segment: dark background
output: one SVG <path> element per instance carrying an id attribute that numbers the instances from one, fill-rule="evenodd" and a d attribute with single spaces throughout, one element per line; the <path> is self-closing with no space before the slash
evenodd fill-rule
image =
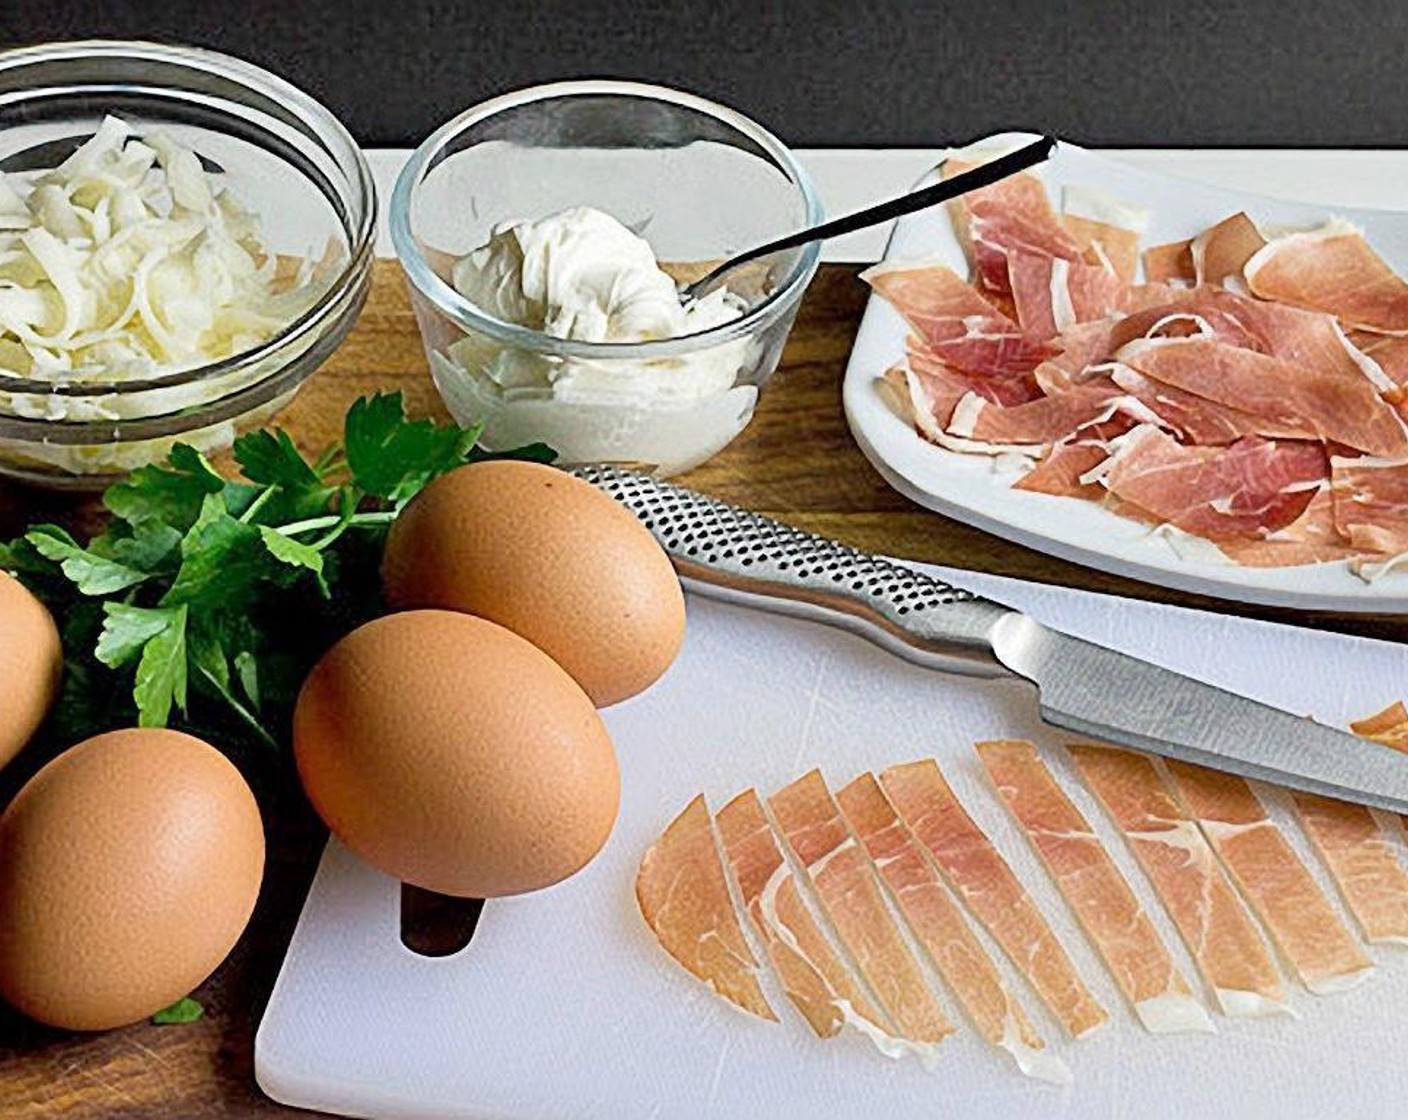
<path id="1" fill-rule="evenodd" d="M 84 36 L 143 37 L 199 43 L 251 59 L 302 85 L 330 105 L 366 145 L 410 145 L 445 118 L 482 98 L 513 87 L 566 77 L 607 76 L 652 80 L 687 88 L 735 105 L 797 145 L 935 145 L 1014 126 L 1054 131 L 1087 144 L 1123 146 L 1399 146 L 1408 141 L 1408 3 L 1379 0 L 1230 3 L 1054 2 L 985 0 L 939 3 L 694 0 L 690 3 L 478 0 L 286 0 L 280 3 L 99 3 L 52 0 L 0 0 L 0 45 Z"/>

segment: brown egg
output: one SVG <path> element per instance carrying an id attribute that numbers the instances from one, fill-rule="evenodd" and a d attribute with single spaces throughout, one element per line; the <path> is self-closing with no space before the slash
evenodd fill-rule
<path id="1" fill-rule="evenodd" d="M 538 645 L 572 675 L 598 706 L 607 706 L 640 692 L 665 672 L 679 651 L 686 623 L 683 595 L 669 560 L 649 531 L 625 508 L 591 484 L 539 463 L 495 461 L 466 466 L 430 483 L 400 516 L 390 532 L 382 572 L 386 599 L 396 608 L 434 607 L 468 612 L 496 622 Z"/>
<path id="2" fill-rule="evenodd" d="M 454 896 L 485 897 L 527 892 L 560 881 L 586 864 L 604 844 L 617 816 L 619 781 L 615 754 L 601 719 L 582 689 L 544 652 L 495 623 L 453 611 L 411 611 L 374 620 L 342 639 L 315 667 L 300 693 L 294 720 L 295 760 L 310 800 L 336 837 L 374 867 L 414 885 Z"/>
<path id="3" fill-rule="evenodd" d="M 30 739 L 47 713 L 58 691 L 63 662 L 60 638 L 53 619 L 43 604 L 13 577 L 0 570 L 0 768 L 9 762 Z"/>
<path id="4" fill-rule="evenodd" d="M 260 810 L 237 769 L 214 748 L 191 736 L 165 729 L 127 729 L 87 739 L 46 765 L 20 792 L 0 818 L 0 993 L 18 1009 L 44 1023 L 75 1030 L 104 1029 L 138 1021 L 175 1002 L 202 983 L 227 955 L 247 925 L 259 891 L 265 857 Z"/>

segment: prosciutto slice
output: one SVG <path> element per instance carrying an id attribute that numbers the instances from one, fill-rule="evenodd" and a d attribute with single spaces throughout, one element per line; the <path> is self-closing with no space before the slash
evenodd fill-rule
<path id="1" fill-rule="evenodd" d="M 1299 823 L 1333 879 L 1343 900 L 1368 942 L 1408 945 L 1408 876 L 1380 825 L 1367 807 L 1306 793 L 1291 793 Z"/>
<path id="2" fill-rule="evenodd" d="M 994 1045 L 1009 1051 L 1023 1073 L 1060 1083 L 1070 1082 L 1070 1071 L 1056 1057 L 1042 1053 L 1045 1045 L 1021 1006 L 1009 992 L 993 962 L 970 929 L 934 869 L 885 797 L 873 774 L 862 774 L 837 793 L 837 802 L 917 940 L 983 1036 Z"/>
<path id="3" fill-rule="evenodd" d="M 1219 542 L 1219 547 L 1229 558 L 1242 565 L 1252 567 L 1272 567 L 1295 566 L 1335 562 L 1353 559 L 1358 554 L 1337 531 L 1334 519 L 1334 502 L 1328 485 L 1322 485 L 1300 516 L 1288 526 L 1255 540 L 1237 539 Z"/>
<path id="4" fill-rule="evenodd" d="M 1100 478 L 1110 493 L 1145 510 L 1163 522 L 1212 541 L 1257 538 L 1293 523 L 1306 509 L 1327 472 L 1324 451 L 1317 443 L 1271 442 L 1254 437 L 1243 438 L 1228 447 L 1194 447 L 1181 445 L 1154 425 L 1142 425 L 1120 439 Z"/>
<path id="5" fill-rule="evenodd" d="M 643 856 L 636 879 L 636 896 L 641 914 L 667 953 L 696 977 L 733 1004 L 764 1019 L 777 1020 L 758 981 L 758 964 L 745 938 L 728 889 L 707 806 L 702 795 L 691 801 Z"/>
<path id="6" fill-rule="evenodd" d="M 1331 460 L 1331 482 L 1335 526 L 1340 535 L 1361 552 L 1395 555 L 1408 551 L 1408 461 L 1336 457 Z"/>
<path id="7" fill-rule="evenodd" d="M 1033 468 L 1013 484 L 1013 489 L 1062 497 L 1071 497 L 1098 502 L 1104 498 L 1106 491 L 1098 482 L 1087 482 L 1082 480 L 1108 457 L 1108 450 L 1100 443 L 1060 442 Z"/>
<path id="8" fill-rule="evenodd" d="M 820 1038 L 835 1036 L 848 1021 L 873 1039 L 885 1041 L 888 1026 L 822 932 L 802 898 L 792 870 L 784 858 L 756 791 L 747 789 L 718 811 L 715 821 L 744 906 L 790 1001 Z"/>
<path id="9" fill-rule="evenodd" d="M 1062 195 L 1063 223 L 1081 247 L 1083 260 L 1092 265 L 1107 264 L 1126 286 L 1133 282 L 1138 268 L 1140 237 L 1148 222 L 1148 212 L 1099 191 L 1075 186 L 1066 186 Z"/>
<path id="10" fill-rule="evenodd" d="M 1104 318 L 1120 307 L 1127 286 L 1108 263 L 1091 264 L 1016 247 L 1006 250 L 1010 284 L 1019 323 L 1031 337 L 1047 340 L 1078 324 Z"/>
<path id="11" fill-rule="evenodd" d="M 1147 757 L 1119 749 L 1081 744 L 1068 749 L 1085 782 L 1123 834 L 1226 1015 L 1243 1017 L 1288 1013 L 1281 982 L 1265 944 L 1220 867 L 1196 822 L 1182 810 Z"/>
<path id="12" fill-rule="evenodd" d="M 1052 208 L 1044 184 L 1035 176 L 1024 172 L 949 203 L 955 230 L 971 256 L 980 289 L 1005 297 L 1014 290 L 1009 273 L 1009 254 L 1015 250 L 1076 262 L 1082 259 L 1082 247 L 1066 228 Z M 944 163 L 943 172 L 945 179 L 979 165 L 986 160 L 951 158 Z"/>
<path id="13" fill-rule="evenodd" d="M 1373 362 L 1398 393 L 1393 399 L 1398 403 L 1403 400 L 1403 389 L 1408 383 L 1408 337 L 1396 336 L 1369 336 L 1362 348 L 1363 356 Z"/>
<path id="14" fill-rule="evenodd" d="M 1277 430 L 1309 425 L 1321 440 L 1340 443 L 1375 456 L 1408 455 L 1408 431 L 1398 413 L 1387 404 L 1369 380 L 1359 375 L 1344 376 L 1201 337 L 1136 340 L 1121 347 L 1115 354 L 1119 361 L 1156 380 L 1216 402 L 1265 417 Z"/>
<path id="15" fill-rule="evenodd" d="M 951 886 L 1073 1037 L 1081 1037 L 1106 1022 L 1109 1016 L 1086 987 L 1050 926 L 1004 859 L 963 808 L 931 758 L 889 768 L 879 776 L 885 794 L 918 841 L 926 848 Z"/>
<path id="16" fill-rule="evenodd" d="M 1260 298 L 1326 312 L 1336 317 L 1344 326 L 1386 334 L 1408 334 L 1408 285 L 1374 252 L 1358 229 L 1336 218 L 1319 229 L 1274 238 L 1248 261 L 1244 269 L 1251 292 Z"/>
<path id="17" fill-rule="evenodd" d="M 1118 363 L 1109 374 L 1112 381 L 1121 391 L 1144 405 L 1163 427 L 1168 428 L 1185 443 L 1197 446 L 1228 445 L 1248 435 L 1272 438 L 1315 439 L 1317 434 L 1311 425 L 1296 419 L 1281 422 L 1197 395 L 1153 379 L 1131 367 Z"/>
<path id="18" fill-rule="evenodd" d="M 1191 284 L 1196 280 L 1196 270 L 1191 251 L 1192 239 L 1185 239 L 1149 247 L 1143 254 L 1144 273 L 1147 281 L 1163 283 L 1176 282 Z"/>
<path id="19" fill-rule="evenodd" d="M 1240 287 L 1244 285 L 1244 270 L 1247 263 L 1266 243 L 1257 227 L 1243 211 L 1231 216 L 1204 231 L 1190 242 L 1189 251 L 1197 284 L 1214 284 L 1226 287 Z"/>
<path id="20" fill-rule="evenodd" d="M 1043 864 L 1143 1025 L 1152 1032 L 1212 1031 L 1212 1025 L 1129 886 L 1088 822 L 1052 777 L 1033 744 L 1022 741 L 978 742 L 976 749 L 998 793 L 1027 836 Z"/>
<path id="21" fill-rule="evenodd" d="M 951 434 L 995 445 L 1045 446 L 1084 426 L 1110 417 L 1119 406 L 1120 390 L 1109 378 L 1101 378 L 1068 388 L 1062 392 L 1013 406 L 996 405 L 975 394 L 962 398 L 955 407 L 947 429 Z"/>
<path id="22" fill-rule="evenodd" d="M 1191 816 L 1197 819 L 1206 838 L 1299 979 L 1309 990 L 1321 994 L 1344 989 L 1366 980 L 1374 968 L 1278 827 L 1272 822 L 1248 783 L 1240 777 L 1169 759 L 1167 769 L 1180 799 Z"/>
<path id="23" fill-rule="evenodd" d="M 929 262 L 895 262 L 878 264 L 862 273 L 862 279 L 899 311 L 914 332 L 923 340 L 928 354 L 951 368 L 998 379 L 1028 374 L 1050 351 L 1040 340 L 1032 338 L 947 267 Z"/>
<path id="24" fill-rule="evenodd" d="M 933 997 L 921 971 L 888 910 L 868 857 L 854 838 L 817 769 L 769 797 L 769 803 L 780 830 L 810 881 L 821 908 L 894 1027 L 898 1038 L 904 1040 L 926 1060 L 932 1058 L 933 1048 L 954 1030 Z"/>
<path id="25" fill-rule="evenodd" d="M 1207 300 L 1225 316 L 1241 325 L 1255 341 L 1240 344 L 1297 365 L 1327 374 L 1338 374 L 1352 381 L 1365 377 L 1379 390 L 1392 389 L 1392 384 L 1375 361 L 1354 346 L 1334 318 L 1328 314 L 1251 298 L 1228 291 L 1214 290 Z"/>

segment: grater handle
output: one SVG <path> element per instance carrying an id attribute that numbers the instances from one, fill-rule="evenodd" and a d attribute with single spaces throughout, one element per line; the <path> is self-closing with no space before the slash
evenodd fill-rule
<path id="1" fill-rule="evenodd" d="M 904 658 L 932 668 L 982 675 L 1009 674 L 993 655 L 991 633 L 998 622 L 1014 611 L 920 572 L 641 473 L 610 466 L 592 465 L 571 472 L 606 492 L 635 514 L 659 541 L 687 585 L 705 595 L 776 612 L 809 618 L 857 632 Z"/>

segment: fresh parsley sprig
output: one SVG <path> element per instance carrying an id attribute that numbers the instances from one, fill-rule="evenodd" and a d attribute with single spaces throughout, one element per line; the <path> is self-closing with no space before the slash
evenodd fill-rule
<path id="1" fill-rule="evenodd" d="M 66 658 L 65 688 L 56 712 L 56 736 L 70 741 L 122 724 L 232 727 L 244 738 L 272 748 L 284 740 L 294 695 L 305 672 L 331 641 L 381 610 L 376 574 L 386 530 L 399 512 L 430 480 L 468 462 L 492 456 L 475 446 L 481 430 L 408 419 L 399 392 L 358 399 L 346 417 L 343 442 L 310 462 L 281 428 L 256 431 L 236 439 L 233 452 L 241 477 L 227 480 L 195 447 L 177 444 L 164 463 L 140 468 L 103 494 L 109 526 L 84 545 L 58 525 L 40 524 L 0 547 L 0 567 L 16 572 L 45 601 L 61 624 Z M 551 462 L 553 452 L 533 444 L 505 456 Z"/>

